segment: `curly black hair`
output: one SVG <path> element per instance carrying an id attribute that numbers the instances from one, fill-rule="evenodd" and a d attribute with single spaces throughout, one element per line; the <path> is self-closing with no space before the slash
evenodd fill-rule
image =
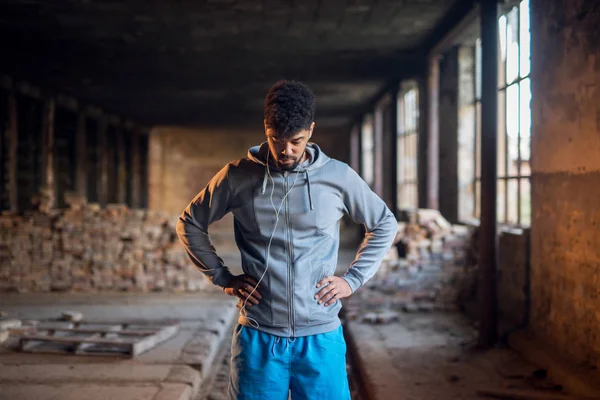
<path id="1" fill-rule="evenodd" d="M 315 96 L 307 86 L 299 82 L 283 80 L 276 83 L 269 91 L 266 96 L 264 110 L 264 119 L 267 128 L 274 129 L 278 136 L 285 137 L 289 137 L 294 135 L 303 129 L 309 129 L 314 119 L 316 107 Z"/>

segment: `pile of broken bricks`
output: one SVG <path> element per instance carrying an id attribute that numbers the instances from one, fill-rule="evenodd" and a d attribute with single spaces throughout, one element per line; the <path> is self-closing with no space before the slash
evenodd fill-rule
<path id="1" fill-rule="evenodd" d="M 345 302 L 345 316 L 349 319 L 358 319 L 370 323 L 388 323 L 397 319 L 401 312 L 453 311 L 459 308 L 461 302 L 474 288 L 476 276 L 476 231 L 468 226 L 450 224 L 437 210 L 419 209 L 400 213 L 397 236 L 392 247 L 385 257 L 375 276 L 360 290 Z"/>
<path id="2" fill-rule="evenodd" d="M 176 235 L 174 225 L 176 219 L 151 210 L 130 209 L 123 205 L 115 204 L 102 208 L 97 204 L 87 204 L 84 198 L 73 195 L 68 198 L 69 208 L 29 211 L 23 214 L 12 214 L 5 212 L 0 216 L 0 291 L 36 292 L 59 291 L 89 292 L 116 291 L 151 292 L 155 291 L 192 292 L 207 290 L 211 285 L 197 270 L 189 260 Z"/>

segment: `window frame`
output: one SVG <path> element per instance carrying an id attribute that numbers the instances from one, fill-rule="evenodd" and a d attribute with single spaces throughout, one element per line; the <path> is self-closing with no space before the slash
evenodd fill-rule
<path id="1" fill-rule="evenodd" d="M 397 207 L 399 210 L 408 209 L 414 209 L 418 208 L 419 168 L 418 162 L 419 152 L 419 133 L 420 127 L 419 92 L 419 88 L 416 82 L 407 82 L 402 84 L 398 95 L 396 104 L 397 110 L 397 130 L 396 135 L 397 157 L 397 180 L 396 184 L 397 196 Z M 408 97 L 412 92 L 415 96 L 410 100 L 414 103 L 408 106 L 406 103 Z M 408 121 L 407 113 L 411 112 L 410 118 L 413 119 L 412 124 Z M 410 199 L 405 203 L 405 198 L 409 192 Z M 413 145 L 410 149 L 408 145 Z"/>
<path id="2" fill-rule="evenodd" d="M 525 174 L 522 167 L 524 163 L 522 145 L 523 133 L 521 129 L 522 121 L 522 82 L 527 81 L 531 84 L 531 30 L 529 21 L 527 25 L 529 32 L 529 67 L 526 74 L 522 74 L 522 26 L 521 19 L 523 15 L 522 7 L 529 7 L 529 0 L 522 0 L 504 10 L 498 20 L 498 77 L 499 81 L 498 94 L 498 166 L 497 183 L 498 187 L 497 208 L 498 223 L 523 227 L 528 227 L 531 223 L 531 170 Z M 480 220 L 481 204 L 481 99 L 481 41 L 478 37 L 472 47 L 474 61 L 473 107 L 474 111 L 473 160 L 474 171 L 472 179 L 473 212 L 472 219 Z M 518 45 L 516 77 L 510 82 L 506 81 L 509 65 L 502 57 L 503 51 L 507 54 L 508 50 L 508 35 L 509 25 L 507 21 L 504 27 L 504 36 L 502 41 L 500 29 L 500 19 L 505 18 L 508 22 L 508 14 L 516 10 L 517 41 Z M 517 134 L 516 141 L 517 145 L 516 174 L 510 174 L 510 151 L 508 146 L 509 140 L 509 128 L 507 109 L 509 100 L 507 94 L 510 87 L 517 87 Z M 511 220 L 509 210 L 511 206 L 509 199 L 509 186 L 511 182 L 516 182 L 516 220 Z M 529 191 L 529 203 L 528 208 L 529 218 L 526 222 L 523 217 L 525 213 L 522 185 L 524 181 L 528 181 Z M 529 157 L 527 161 L 531 162 L 531 106 L 529 108 Z M 529 101 L 531 105 L 531 85 L 529 92 Z M 526 14 L 530 19 L 530 9 Z"/>

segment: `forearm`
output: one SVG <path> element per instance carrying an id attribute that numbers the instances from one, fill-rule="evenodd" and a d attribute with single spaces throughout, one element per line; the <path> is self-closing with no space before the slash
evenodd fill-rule
<path id="1" fill-rule="evenodd" d="M 179 238 L 193 264 L 214 284 L 221 287 L 225 286 L 233 276 L 229 270 L 224 264 L 222 259 L 218 256 L 214 247 L 211 242 L 208 232 L 202 228 L 194 225 L 189 219 L 184 211 L 178 222 L 176 230 Z"/>
<path id="2" fill-rule="evenodd" d="M 365 284 L 376 272 L 380 265 L 384 257 L 391 247 L 397 231 L 397 221 L 389 210 L 386 209 L 385 214 L 375 228 L 366 233 L 363 241 L 358 251 L 355 259 L 343 277 L 348 283 L 353 293 L 361 286 Z"/>

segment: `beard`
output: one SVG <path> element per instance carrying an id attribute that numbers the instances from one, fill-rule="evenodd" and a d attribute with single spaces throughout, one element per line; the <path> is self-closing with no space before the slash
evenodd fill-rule
<path id="1" fill-rule="evenodd" d="M 295 169 L 298 165 L 299 164 L 299 160 L 298 158 L 290 157 L 284 157 L 286 158 L 281 158 L 277 160 L 277 167 L 284 171 L 291 171 Z M 293 161 L 291 162 L 288 161 Z"/>

